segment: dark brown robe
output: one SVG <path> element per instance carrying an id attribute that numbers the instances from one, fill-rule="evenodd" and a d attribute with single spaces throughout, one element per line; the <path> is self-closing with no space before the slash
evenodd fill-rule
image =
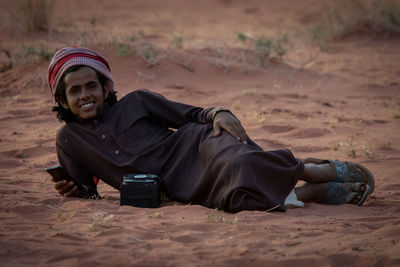
<path id="1" fill-rule="evenodd" d="M 94 120 L 68 123 L 60 129 L 57 136 L 56 145 L 59 162 L 73 177 L 87 188 L 89 192 L 96 192 L 96 185 L 93 180 L 94 175 L 113 187 L 119 189 L 123 175 L 131 173 L 149 173 L 159 175 L 170 199 L 187 203 L 198 204 L 231 212 L 237 212 L 243 210 L 267 210 L 278 206 L 282 211 L 285 198 L 294 187 L 304 168 L 302 161 L 295 158 L 287 148 L 266 152 L 251 140 L 245 145 L 224 131 L 220 137 L 213 137 L 212 124 L 209 113 L 212 109 L 205 109 L 171 101 L 158 94 L 142 89 L 130 93 L 111 106 L 106 103 L 100 107 L 98 116 Z"/>

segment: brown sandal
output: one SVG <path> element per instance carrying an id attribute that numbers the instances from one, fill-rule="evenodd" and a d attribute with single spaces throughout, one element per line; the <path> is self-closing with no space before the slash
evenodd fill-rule
<path id="1" fill-rule="evenodd" d="M 329 182 L 328 184 L 324 203 L 337 205 L 342 204 L 352 204 L 356 205 L 361 206 L 367 198 L 372 192 L 372 188 L 368 185 L 363 183 L 347 183 L 333 182 Z"/>
<path id="2" fill-rule="evenodd" d="M 366 184 L 370 187 L 371 193 L 374 191 L 375 184 L 375 180 L 372 174 L 367 168 L 362 165 L 358 163 L 344 161 L 334 160 L 326 160 L 315 158 L 306 158 L 303 162 L 304 164 L 311 163 L 318 165 L 329 163 L 332 167 L 334 171 L 335 175 L 336 182 L 345 183 L 361 183 Z"/>

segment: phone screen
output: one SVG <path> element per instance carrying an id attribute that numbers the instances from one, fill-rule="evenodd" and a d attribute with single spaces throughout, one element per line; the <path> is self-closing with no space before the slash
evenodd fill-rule
<path id="1" fill-rule="evenodd" d="M 46 168 L 46 170 L 54 179 L 57 182 L 62 180 L 73 181 L 76 186 L 82 191 L 80 192 L 88 192 L 88 187 L 79 183 L 74 179 L 66 172 L 62 166 L 54 166 L 52 167 Z"/>
<path id="2" fill-rule="evenodd" d="M 69 174 L 60 166 L 56 166 L 47 168 L 46 167 L 46 171 L 53 177 L 56 182 L 62 180 L 73 181 L 75 182 Z"/>

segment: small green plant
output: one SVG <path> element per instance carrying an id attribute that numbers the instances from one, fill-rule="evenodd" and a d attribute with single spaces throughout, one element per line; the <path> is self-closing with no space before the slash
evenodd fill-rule
<path id="1" fill-rule="evenodd" d="M 360 30 L 365 23 L 366 19 L 366 11 L 364 5 L 358 0 L 340 0 L 335 3 L 321 19 L 318 23 L 311 28 L 311 40 L 318 45 L 322 51 L 330 51 L 329 43 L 333 40 L 346 34 Z"/>
<path id="2" fill-rule="evenodd" d="M 94 17 L 92 17 L 92 19 L 91 17 L 89 21 L 92 26 L 92 27 L 96 27 L 97 19 Z"/>
<path id="3" fill-rule="evenodd" d="M 372 30 L 380 32 L 400 32 L 400 8 L 397 2 L 393 0 L 376 0 L 372 5 L 369 12 L 368 17 L 368 25 Z"/>
<path id="4" fill-rule="evenodd" d="M 148 67 L 152 67 L 156 65 L 159 62 L 160 58 L 160 52 L 158 47 L 150 43 L 146 43 L 141 49 L 139 52 L 140 56 L 147 62 Z"/>
<path id="5" fill-rule="evenodd" d="M 135 50 L 130 44 L 122 42 L 117 42 L 114 47 L 115 47 L 116 52 L 118 56 L 126 56 L 131 55 L 135 53 Z"/>
<path id="6" fill-rule="evenodd" d="M 288 38 L 287 34 L 285 34 L 279 38 L 270 38 L 265 36 L 261 36 L 257 38 L 253 38 L 246 35 L 242 33 L 238 33 L 237 38 L 239 42 L 245 45 L 252 51 L 252 58 L 255 64 L 259 66 L 263 66 L 266 61 L 271 58 L 276 58 L 280 59 L 287 54 L 287 50 L 283 45 L 288 42 Z M 246 61 L 246 59 L 242 59 L 242 61 Z"/>
<path id="7" fill-rule="evenodd" d="M 24 58 L 31 56 L 37 57 L 42 60 L 47 60 L 47 61 L 51 59 L 54 53 L 44 48 L 42 44 L 38 47 L 31 46 L 25 47 L 25 45 L 22 49 L 21 56 Z"/>
<path id="8" fill-rule="evenodd" d="M 255 40 L 254 47 L 254 56 L 260 60 L 262 63 L 265 59 L 269 58 L 272 48 L 272 39 L 262 36 Z"/>
<path id="9" fill-rule="evenodd" d="M 184 38 L 182 34 L 181 35 L 173 34 L 171 38 L 171 43 L 173 47 L 179 49 L 183 49 L 184 43 Z"/>
<path id="10" fill-rule="evenodd" d="M 132 33 L 128 39 L 130 40 L 128 41 L 135 42 L 133 43 L 139 42 L 145 39 L 144 29 L 140 29 L 136 32 Z"/>
<path id="11" fill-rule="evenodd" d="M 247 40 L 247 36 L 246 35 L 242 33 L 238 33 L 237 36 L 237 38 L 240 42 L 245 43 Z"/>

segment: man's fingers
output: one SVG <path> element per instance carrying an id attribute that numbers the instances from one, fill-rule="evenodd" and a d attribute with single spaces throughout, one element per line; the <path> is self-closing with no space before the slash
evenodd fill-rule
<path id="1" fill-rule="evenodd" d="M 218 124 L 215 123 L 213 126 L 214 129 L 213 136 L 216 137 L 220 136 L 221 132 L 221 130 Z"/>
<path id="2" fill-rule="evenodd" d="M 74 185 L 74 182 L 72 181 L 66 182 L 68 181 L 64 180 L 65 182 L 64 184 L 60 186 L 57 190 L 58 190 L 59 194 L 63 195 L 63 196 L 69 192 Z"/>
<path id="3" fill-rule="evenodd" d="M 240 141 L 240 138 L 237 132 L 234 128 L 227 128 L 229 127 L 225 128 L 225 131 L 229 132 L 228 133 L 239 141 Z"/>
<path id="4" fill-rule="evenodd" d="M 67 185 L 67 180 L 61 180 L 57 182 L 56 182 L 54 186 L 56 190 L 58 190 L 62 188 L 66 183 Z"/>
<path id="5" fill-rule="evenodd" d="M 236 123 L 230 128 L 227 127 L 228 134 L 229 133 L 237 139 L 242 142 L 246 142 L 248 137 L 244 129 L 241 125 L 240 123 Z"/>
<path id="6" fill-rule="evenodd" d="M 79 188 L 75 185 L 76 186 L 73 186 L 71 190 L 70 190 L 63 195 L 66 197 L 70 197 L 74 195 L 78 189 Z"/>
<path id="7" fill-rule="evenodd" d="M 239 124 L 238 129 L 238 133 L 241 141 L 243 142 L 247 142 L 248 137 L 245 130 L 244 129 L 241 124 Z"/>
<path id="8" fill-rule="evenodd" d="M 221 133 L 221 128 L 237 139 L 239 141 L 246 143 L 248 138 L 246 132 L 240 123 L 241 122 L 236 119 L 232 120 L 230 120 L 222 122 L 214 123 L 214 135 L 215 137 L 220 135 Z"/>

